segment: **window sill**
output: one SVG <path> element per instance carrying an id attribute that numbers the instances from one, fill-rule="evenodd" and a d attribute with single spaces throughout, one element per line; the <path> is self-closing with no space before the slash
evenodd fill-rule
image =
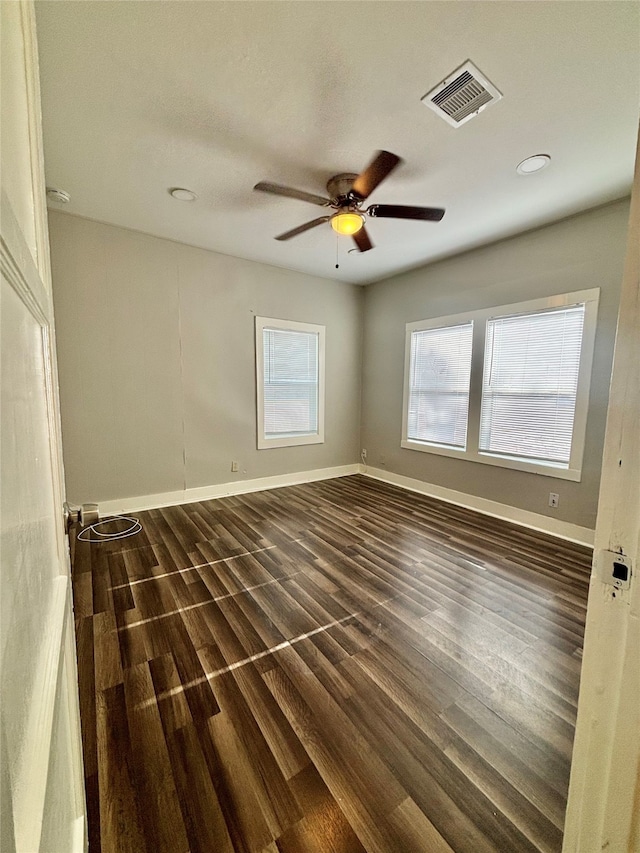
<path id="1" fill-rule="evenodd" d="M 441 455 L 466 461 L 506 468 L 577 482 L 581 481 L 581 470 L 556 463 L 548 463 L 536 462 L 505 456 L 482 452 L 475 453 L 462 448 L 446 447 L 408 440 L 404 440 L 400 443 L 402 448 Z"/>
<path id="2" fill-rule="evenodd" d="M 314 434 L 287 436 L 281 436 L 269 439 L 262 437 L 258 437 L 257 446 L 258 450 L 273 448 L 300 446 L 324 443 L 324 436 L 316 433 Z"/>

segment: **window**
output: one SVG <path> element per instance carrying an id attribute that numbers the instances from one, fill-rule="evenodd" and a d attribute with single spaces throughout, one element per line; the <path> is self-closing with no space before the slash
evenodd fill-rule
<path id="1" fill-rule="evenodd" d="M 324 326 L 256 317 L 257 421 L 259 449 L 324 442 Z"/>
<path id="2" fill-rule="evenodd" d="M 575 480 L 580 478 L 599 290 L 589 290 L 508 306 L 406 325 L 405 390 L 402 447 Z"/>
<path id="3" fill-rule="evenodd" d="M 552 462 L 569 463 L 576 402 L 585 306 L 581 304 L 567 308 L 492 319 L 487 322 L 480 431 L 480 450 Z"/>
<path id="4" fill-rule="evenodd" d="M 469 387 L 471 363 L 471 348 L 473 324 L 469 322 L 461 325 L 440 328 L 419 330 L 411 333 L 410 359 L 411 357 L 407 434 L 408 439 L 464 448 L 466 441 L 469 400 Z"/>

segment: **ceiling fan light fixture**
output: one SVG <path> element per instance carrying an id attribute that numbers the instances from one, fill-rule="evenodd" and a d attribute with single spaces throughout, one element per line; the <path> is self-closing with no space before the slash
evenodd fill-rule
<path id="1" fill-rule="evenodd" d="M 335 213 L 331 218 L 330 222 L 333 229 L 339 234 L 349 236 L 358 232 L 364 226 L 364 219 L 362 215 L 358 213 L 349 211 Z"/>

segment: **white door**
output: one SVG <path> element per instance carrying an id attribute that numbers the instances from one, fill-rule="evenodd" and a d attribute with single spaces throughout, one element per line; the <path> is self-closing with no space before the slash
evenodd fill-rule
<path id="1" fill-rule="evenodd" d="M 0 725 L 2 804 L 0 848 L 8 853 L 78 853 L 86 848 L 85 812 L 78 709 L 78 695 L 68 552 L 62 517 L 64 494 L 42 149 L 38 71 L 34 10 L 31 2 L 0 2 L 1 27 L 1 112 L 0 303 L 1 411 L 0 615 L 1 717 Z"/>

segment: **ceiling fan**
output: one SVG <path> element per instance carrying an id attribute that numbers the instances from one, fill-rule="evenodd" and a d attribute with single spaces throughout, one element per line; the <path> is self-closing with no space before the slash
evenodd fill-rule
<path id="1" fill-rule="evenodd" d="M 440 208 L 377 204 L 362 209 L 363 203 L 373 191 L 401 161 L 401 157 L 382 149 L 359 175 L 351 173 L 339 174 L 329 179 L 326 186 L 329 198 L 273 183 L 262 181 L 255 185 L 254 190 L 294 198 L 332 209 L 336 212 L 315 219 L 277 236 L 276 240 L 285 241 L 323 223 L 330 222 L 333 229 L 339 234 L 352 236 L 360 252 L 371 250 L 373 246 L 365 227 L 365 216 L 376 218 L 394 218 L 416 220 L 440 221 L 446 211 Z"/>

